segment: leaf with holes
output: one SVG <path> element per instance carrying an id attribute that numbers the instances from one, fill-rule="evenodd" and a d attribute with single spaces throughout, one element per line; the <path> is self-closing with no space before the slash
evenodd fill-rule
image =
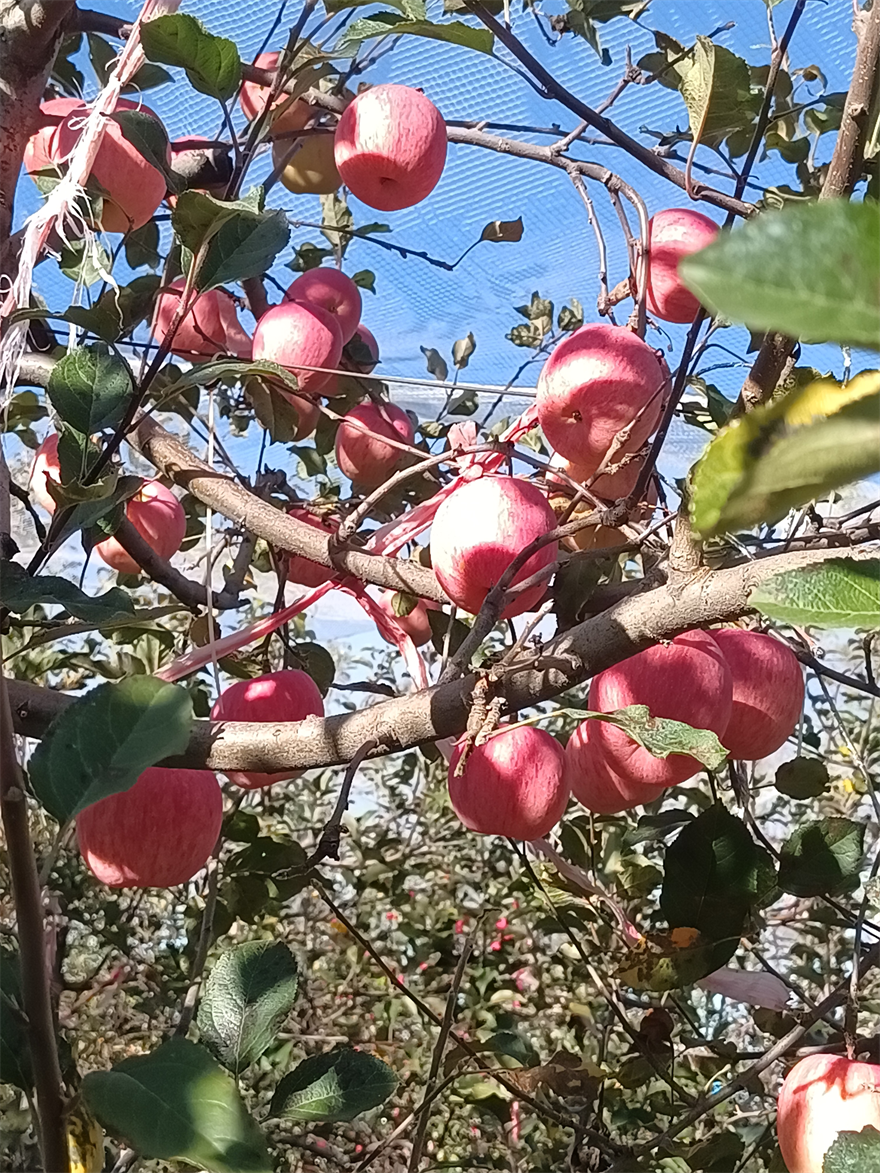
<path id="1" fill-rule="evenodd" d="M 802 897 L 838 894 L 853 890 L 858 884 L 864 848 L 865 825 L 845 818 L 827 818 L 800 826 L 791 835 L 781 849 L 778 883 L 783 892 Z"/>
<path id="2" fill-rule="evenodd" d="M 714 732 L 703 729 L 696 729 L 685 723 L 670 719 L 653 717 L 646 705 L 631 705 L 611 713 L 584 712 L 578 715 L 605 721 L 620 727 L 631 738 L 655 757 L 665 758 L 672 754 L 686 754 L 695 758 L 710 769 L 717 769 L 727 760 L 727 752 Z"/>
<path id="3" fill-rule="evenodd" d="M 270 1116 L 294 1122 L 349 1121 L 361 1113 L 384 1103 L 397 1087 L 398 1078 L 389 1066 L 374 1056 L 350 1048 L 339 1048 L 324 1054 L 309 1057 L 283 1078 L 277 1087 L 270 1106 Z"/>
<path id="4" fill-rule="evenodd" d="M 148 59 L 155 62 L 184 68 L 191 84 L 198 91 L 223 102 L 227 101 L 235 95 L 241 82 L 241 63 L 237 47 L 233 41 L 211 34 L 199 20 L 189 14 L 175 13 L 157 17 L 143 24 L 140 29 L 141 44 Z"/>
<path id="5" fill-rule="evenodd" d="M 749 604 L 769 617 L 790 623 L 830 628 L 880 627 L 880 559 L 853 560 L 840 558 L 777 574 L 751 592 Z"/>
<path id="6" fill-rule="evenodd" d="M 77 699 L 53 720 L 46 734 L 33 753 L 28 767 L 32 789 L 45 809 L 62 824 L 103 797 L 130 789 L 143 771 L 168 756 L 182 753 L 188 743 L 193 717 L 191 694 L 184 687 L 165 683 L 151 676 L 134 676 L 119 683 L 103 683 Z"/>
<path id="7" fill-rule="evenodd" d="M 231 1078 L 202 1047 L 184 1038 L 172 1038 L 150 1053 L 123 1060 L 108 1071 L 93 1071 L 83 1078 L 82 1093 L 86 1103 L 105 1129 L 131 1146 L 145 1160 L 182 1160 L 211 1173 L 271 1173 L 272 1166 L 263 1134 L 246 1109 Z"/>
<path id="8" fill-rule="evenodd" d="M 201 1041 L 223 1065 L 237 1077 L 271 1045 L 295 1001 L 298 985 L 297 964 L 289 948 L 284 942 L 251 941 L 224 952 L 209 973 L 199 1008 L 197 1020 Z"/>

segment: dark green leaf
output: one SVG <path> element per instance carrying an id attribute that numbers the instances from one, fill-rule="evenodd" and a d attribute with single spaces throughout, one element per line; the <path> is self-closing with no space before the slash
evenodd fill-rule
<path id="1" fill-rule="evenodd" d="M 369 270 L 361 270 L 353 274 L 352 279 L 355 285 L 372 293 L 375 293 L 375 274 Z"/>
<path id="2" fill-rule="evenodd" d="M 720 804 L 715 804 L 684 828 L 666 850 L 665 872 L 660 901 L 660 907 L 671 928 L 695 928 L 706 938 L 719 943 L 719 949 L 714 951 L 715 968 L 725 963 L 735 952 L 746 916 L 757 895 L 758 861 L 754 842 L 743 822 L 730 813 Z"/>
<path id="3" fill-rule="evenodd" d="M 781 849 L 778 883 L 782 891 L 798 896 L 834 895 L 856 887 L 863 854 L 865 826 L 845 818 L 828 818 L 800 826 L 788 839 Z"/>
<path id="4" fill-rule="evenodd" d="M 249 214 L 256 215 L 262 212 L 262 187 L 251 191 L 246 198 L 235 201 L 220 201 L 202 191 L 189 190 L 182 193 L 177 200 L 172 215 L 172 226 L 177 237 L 190 253 L 195 254 L 217 233 L 224 224 L 238 214 Z"/>
<path id="5" fill-rule="evenodd" d="M 56 717 L 30 759 L 29 776 L 35 794 L 45 808 L 61 823 L 104 797 L 130 789 L 144 770 L 170 755 L 182 753 L 187 745 L 193 718 L 191 694 L 181 686 L 168 684 L 152 676 L 135 676 L 121 682 L 99 684 Z"/>
<path id="6" fill-rule="evenodd" d="M 828 341 L 877 348 L 880 337 L 880 269 L 875 262 L 880 249 L 880 210 L 873 202 L 854 203 L 844 200 L 798 203 L 757 217 L 730 233 L 723 233 L 715 243 L 683 260 L 679 269 L 687 285 L 713 310 L 754 329 L 775 330 L 814 342 Z"/>
<path id="7" fill-rule="evenodd" d="M 480 241 L 496 242 L 517 242 L 522 239 L 523 231 L 523 225 L 522 216 L 513 221 L 501 221 L 497 220 L 489 222 L 484 228 L 480 237 Z"/>
<path id="8" fill-rule="evenodd" d="M 789 510 L 825 496 L 829 491 L 880 471 L 880 373 L 865 371 L 843 386 L 831 379 L 822 379 L 794 389 L 780 398 L 733 421 L 716 435 L 693 470 L 691 514 L 694 526 L 705 538 L 782 518 Z"/>
<path id="9" fill-rule="evenodd" d="M 781 573 L 770 578 L 752 592 L 749 599 L 750 605 L 769 617 L 795 624 L 833 628 L 880 627 L 880 559 L 854 560 L 840 558 Z"/>
<path id="10" fill-rule="evenodd" d="M 83 1078 L 82 1095 L 98 1120 L 112 1134 L 125 1141 L 144 1159 L 184 1160 L 211 1173 L 273 1173 L 263 1133 L 248 1113 L 230 1076 L 200 1046 L 183 1038 L 172 1038 L 149 1054 L 126 1059 L 107 1072 L 91 1072 Z"/>
<path id="11" fill-rule="evenodd" d="M 287 245 L 291 233 L 286 215 L 281 209 L 258 213 L 240 212 L 221 226 L 210 242 L 206 257 L 199 269 L 196 281 L 197 287 L 203 291 L 263 274 L 269 269 L 277 256 Z"/>
<path id="12" fill-rule="evenodd" d="M 88 596 L 69 580 L 55 576 L 30 577 L 25 568 L 14 562 L 0 562 L 0 603 L 15 614 L 22 614 L 32 606 L 54 603 L 62 605 L 73 618 L 85 621 L 91 621 L 98 625 L 109 620 L 134 614 L 134 607 L 130 595 L 116 586 L 98 597 Z"/>
<path id="13" fill-rule="evenodd" d="M 439 351 L 434 348 L 428 348 L 420 345 L 420 350 L 425 357 L 428 373 L 432 374 L 438 381 L 445 381 L 448 376 L 448 366 Z"/>
<path id="14" fill-rule="evenodd" d="M 269 1115 L 294 1122 L 349 1121 L 359 1114 L 384 1103 L 397 1087 L 398 1077 L 384 1062 L 363 1052 L 343 1048 L 307 1058 L 281 1080 L 272 1099 Z"/>
<path id="15" fill-rule="evenodd" d="M 33 1086 L 27 1022 L 23 1010 L 20 968 L 17 954 L 4 946 L 0 946 L 0 1069 L 3 1081 L 26 1091 L 30 1090 Z"/>
<path id="16" fill-rule="evenodd" d="M 449 633 L 448 652 L 450 656 L 454 655 L 470 631 L 470 627 L 460 620 L 452 618 L 443 611 L 428 610 L 427 615 L 432 635 L 432 643 L 436 651 L 442 655 L 445 649 L 447 633 Z"/>
<path id="17" fill-rule="evenodd" d="M 235 95 L 241 82 L 241 63 L 235 42 L 210 34 L 202 23 L 189 14 L 176 13 L 155 18 L 141 26 L 141 41 L 146 55 L 150 61 L 184 68 L 193 87 L 200 92 L 226 102 Z"/>
<path id="18" fill-rule="evenodd" d="M 369 39 L 391 35 L 397 36 L 406 34 L 455 44 L 490 55 L 493 51 L 494 38 L 489 30 L 475 28 L 458 21 L 446 23 L 436 23 L 425 20 L 409 20 L 404 16 L 389 12 L 382 12 L 354 21 L 345 31 L 334 51 L 339 55 L 354 55 L 360 44 Z"/>
<path id="19" fill-rule="evenodd" d="M 118 424 L 122 418 L 134 386 L 132 375 L 126 363 L 101 342 L 74 349 L 63 356 L 53 368 L 47 386 L 48 397 L 62 420 L 84 435 Z"/>
<path id="20" fill-rule="evenodd" d="M 236 1077 L 269 1047 L 295 1002 L 298 984 L 296 961 L 287 945 L 281 941 L 263 941 L 246 942 L 223 953 L 210 971 L 202 996 L 197 1019 L 201 1041 Z"/>
<path id="21" fill-rule="evenodd" d="M 781 793 L 792 798 L 802 800 L 817 797 L 824 793 L 829 783 L 829 775 L 826 765 L 818 759 L 799 757 L 783 763 L 777 768 L 775 776 L 775 787 Z"/>
<path id="22" fill-rule="evenodd" d="M 47 482 L 48 491 L 61 504 L 70 504 L 77 501 L 67 521 L 53 532 L 59 543 L 78 531 L 88 529 L 100 521 L 109 520 L 111 527 L 107 532 L 112 532 L 112 527 L 121 515 L 121 505 L 138 491 L 142 483 L 142 478 L 134 476 L 117 476 L 113 474 L 93 486 L 86 487 L 65 483 L 63 490 Z M 89 495 L 94 488 L 95 496 Z"/>
<path id="23" fill-rule="evenodd" d="M 162 123 L 156 118 L 142 111 L 134 110 L 124 110 L 114 114 L 113 119 L 117 122 L 124 137 L 138 152 L 141 156 L 165 177 L 170 189 L 175 192 L 178 182 L 170 169 L 170 146 L 168 136 Z"/>
<path id="24" fill-rule="evenodd" d="M 323 696 L 326 696 L 335 679 L 336 671 L 336 666 L 332 655 L 326 648 L 319 644 L 311 642 L 303 642 L 294 644 L 292 650 L 293 654 L 303 670 L 314 680 Z"/>
<path id="25" fill-rule="evenodd" d="M 865 1125 L 860 1132 L 850 1131 L 841 1131 L 823 1157 L 822 1173 L 880 1173 L 880 1131 L 870 1125 Z"/>
<path id="26" fill-rule="evenodd" d="M 125 256 L 128 264 L 133 269 L 144 265 L 152 269 L 158 268 L 161 260 L 159 253 L 159 228 L 154 220 L 150 220 L 140 228 L 126 234 L 124 241 Z"/>

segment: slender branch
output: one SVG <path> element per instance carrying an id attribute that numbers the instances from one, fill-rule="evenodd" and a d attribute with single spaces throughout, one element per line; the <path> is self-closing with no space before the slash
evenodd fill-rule
<path id="1" fill-rule="evenodd" d="M 29 825 L 26 792 L 15 750 L 13 722 L 5 675 L 0 665 L 0 807 L 5 835 L 18 933 L 23 1007 L 29 1026 L 29 1039 L 39 1121 L 39 1133 L 44 1170 L 54 1173 L 67 1173 L 69 1166 L 67 1143 L 64 1125 L 61 1073 L 56 1041 L 56 1026 L 45 954 L 45 933 L 41 893 Z"/>
<path id="2" fill-rule="evenodd" d="M 356 775 L 362 764 L 376 747 L 375 740 L 369 740 L 360 747 L 348 765 L 333 813 L 325 825 L 315 849 L 305 862 L 304 869 L 309 870 L 328 857 L 338 861 L 343 817 L 348 807 L 350 792 Z"/>
<path id="3" fill-rule="evenodd" d="M 190 608 L 201 610 L 206 606 L 206 594 L 204 585 L 189 579 L 156 552 L 127 518 L 123 518 L 114 535 L 122 547 L 154 581 L 169 590 L 173 596 Z M 211 592 L 211 603 L 215 610 L 227 610 L 241 606 L 244 602 L 238 592 L 225 590 L 221 592 Z"/>
<path id="4" fill-rule="evenodd" d="M 511 31 L 497 20 L 476 0 L 466 0 L 468 10 L 482 21 L 538 82 L 543 91 L 542 96 L 562 103 L 579 118 L 604 135 L 612 142 L 648 168 L 683 190 L 687 187 L 685 173 L 624 132 L 611 121 L 588 106 L 562 86 L 526 48 Z M 715 206 L 744 217 L 754 215 L 754 206 L 714 189 L 706 187 L 701 192 L 702 198 Z"/>
<path id="5" fill-rule="evenodd" d="M 208 861 L 205 894 L 205 903 L 202 915 L 197 946 L 189 976 L 190 982 L 183 1000 L 179 1017 L 173 1033 L 178 1036 L 185 1035 L 194 1016 L 203 972 L 211 942 L 218 894 L 219 870 L 219 862 L 215 855 Z"/>

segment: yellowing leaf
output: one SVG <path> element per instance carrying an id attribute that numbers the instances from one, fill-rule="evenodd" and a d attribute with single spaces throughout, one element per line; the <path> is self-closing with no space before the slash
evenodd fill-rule
<path id="1" fill-rule="evenodd" d="M 733 421 L 718 433 L 692 471 L 691 519 L 695 529 L 705 538 L 781 519 L 789 510 L 825 496 L 829 491 L 880 471 L 880 372 L 867 370 L 843 386 L 832 379 L 814 380 Z"/>

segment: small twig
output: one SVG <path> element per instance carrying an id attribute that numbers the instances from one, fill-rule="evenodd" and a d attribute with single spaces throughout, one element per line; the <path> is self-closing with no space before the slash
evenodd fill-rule
<path id="1" fill-rule="evenodd" d="M 346 770 L 344 778 L 333 813 L 323 829 L 318 844 L 303 866 L 305 870 L 310 870 L 326 858 L 339 859 L 339 847 L 341 838 L 342 820 L 347 809 L 352 785 L 358 770 L 363 762 L 379 744 L 374 738 L 364 743 L 354 755 Z"/>
<path id="2" fill-rule="evenodd" d="M 183 1001 L 179 1018 L 174 1030 L 174 1036 L 182 1036 L 186 1034 L 195 1012 L 203 972 L 212 938 L 214 916 L 218 897 L 219 861 L 215 854 L 208 862 L 207 867 L 205 899 L 196 951 L 189 976 L 190 982 Z"/>

